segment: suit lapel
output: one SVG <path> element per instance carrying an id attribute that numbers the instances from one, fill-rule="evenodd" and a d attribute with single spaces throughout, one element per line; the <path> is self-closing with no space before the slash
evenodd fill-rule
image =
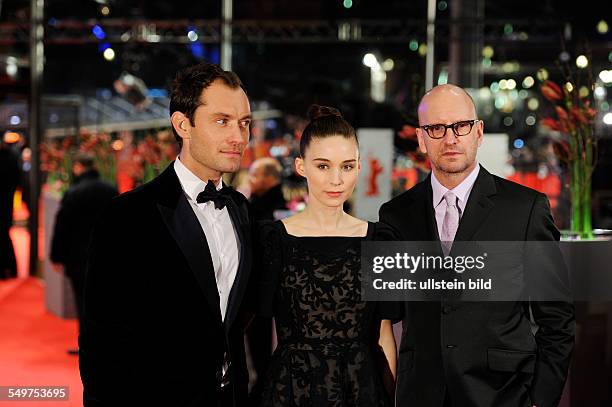
<path id="1" fill-rule="evenodd" d="M 433 194 L 430 177 L 426 179 L 426 190 L 427 192 L 423 203 L 426 207 L 423 213 L 427 215 L 423 218 L 427 223 L 427 234 L 428 240 L 434 241 L 435 240 L 439 240 L 439 236 L 433 203 Z"/>
<path id="2" fill-rule="evenodd" d="M 428 251 L 427 255 L 436 255 L 441 256 L 443 252 L 440 242 L 433 204 L 433 191 L 431 185 L 431 174 L 422 183 L 423 189 L 416 194 L 414 204 L 409 208 L 409 212 L 415 215 L 411 222 L 415 224 L 420 232 L 417 240 L 424 242 L 432 242 L 431 245 L 426 244 L 422 247 Z M 425 294 L 428 301 L 437 301 L 441 298 L 439 293 L 432 292 Z M 435 315 L 440 315 L 439 310 Z"/>
<path id="3" fill-rule="evenodd" d="M 433 241 L 439 240 L 436 221 L 432 201 L 433 194 L 431 185 L 430 174 L 421 184 L 421 191 L 415 191 L 412 203 L 407 209 L 407 213 L 413 215 L 409 221 L 408 230 L 414 230 L 418 231 L 418 239 L 412 238 L 408 240 Z"/>
<path id="4" fill-rule="evenodd" d="M 235 195 L 232 202 L 227 205 L 229 214 L 237 234 L 239 249 L 239 261 L 237 273 L 229 296 L 225 319 L 225 326 L 228 331 L 236 316 L 248 282 L 248 272 L 250 268 L 250 250 L 251 244 L 250 239 L 248 214 L 246 206 L 236 203 L 241 201 Z M 237 192 L 232 193 L 237 194 Z"/>
<path id="5" fill-rule="evenodd" d="M 493 176 L 481 166 L 478 176 L 475 182 L 459 224 L 457 232 L 454 241 L 470 241 L 476 232 L 486 219 L 494 206 L 493 202 L 489 197 L 496 194 L 496 189 Z"/>
<path id="6" fill-rule="evenodd" d="M 169 193 L 158 202 L 158 208 L 162 218 L 172 236 L 177 243 L 192 271 L 216 319 L 221 323 L 220 303 L 211 255 L 206 237 L 194 212 L 183 192 L 172 164 L 159 176 L 159 180 Z"/>

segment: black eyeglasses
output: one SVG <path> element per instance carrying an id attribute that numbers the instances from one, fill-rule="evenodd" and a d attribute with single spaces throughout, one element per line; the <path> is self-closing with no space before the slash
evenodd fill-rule
<path id="1" fill-rule="evenodd" d="M 447 129 L 451 128 L 454 134 L 459 137 L 468 135 L 472 131 L 473 127 L 476 123 L 480 121 L 479 119 L 470 120 L 460 121 L 448 125 L 442 124 L 435 124 L 420 126 L 428 135 L 431 139 L 441 139 L 445 137 Z"/>

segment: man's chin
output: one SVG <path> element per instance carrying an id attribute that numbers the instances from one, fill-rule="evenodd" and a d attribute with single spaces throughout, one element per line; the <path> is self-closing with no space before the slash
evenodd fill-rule
<path id="1" fill-rule="evenodd" d="M 464 172 L 468 169 L 469 165 L 461 164 L 458 163 L 454 165 L 450 164 L 443 165 L 439 167 L 440 170 L 445 173 L 450 174 L 459 174 Z"/>
<path id="2" fill-rule="evenodd" d="M 240 168 L 240 162 L 236 162 L 238 163 L 233 163 L 222 165 L 218 170 L 223 173 L 232 173 L 237 172 Z"/>

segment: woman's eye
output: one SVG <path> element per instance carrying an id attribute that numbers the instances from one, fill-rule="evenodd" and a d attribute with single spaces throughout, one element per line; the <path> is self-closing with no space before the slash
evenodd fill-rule
<path id="1" fill-rule="evenodd" d="M 355 167 L 352 165 L 346 165 L 342 168 L 346 171 L 350 171 Z"/>
<path id="2" fill-rule="evenodd" d="M 320 164 L 316 167 L 318 168 L 324 170 L 322 169 L 326 169 L 329 167 L 325 164 Z"/>

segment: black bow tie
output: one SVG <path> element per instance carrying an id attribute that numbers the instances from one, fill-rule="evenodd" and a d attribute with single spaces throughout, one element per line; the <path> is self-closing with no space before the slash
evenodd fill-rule
<path id="1" fill-rule="evenodd" d="M 223 209 L 231 200 L 231 187 L 224 186 L 221 190 L 217 190 L 215 186 L 213 181 L 209 180 L 204 190 L 200 193 L 198 195 L 196 199 L 197 203 L 205 203 L 211 201 L 213 201 L 216 209 Z"/>

